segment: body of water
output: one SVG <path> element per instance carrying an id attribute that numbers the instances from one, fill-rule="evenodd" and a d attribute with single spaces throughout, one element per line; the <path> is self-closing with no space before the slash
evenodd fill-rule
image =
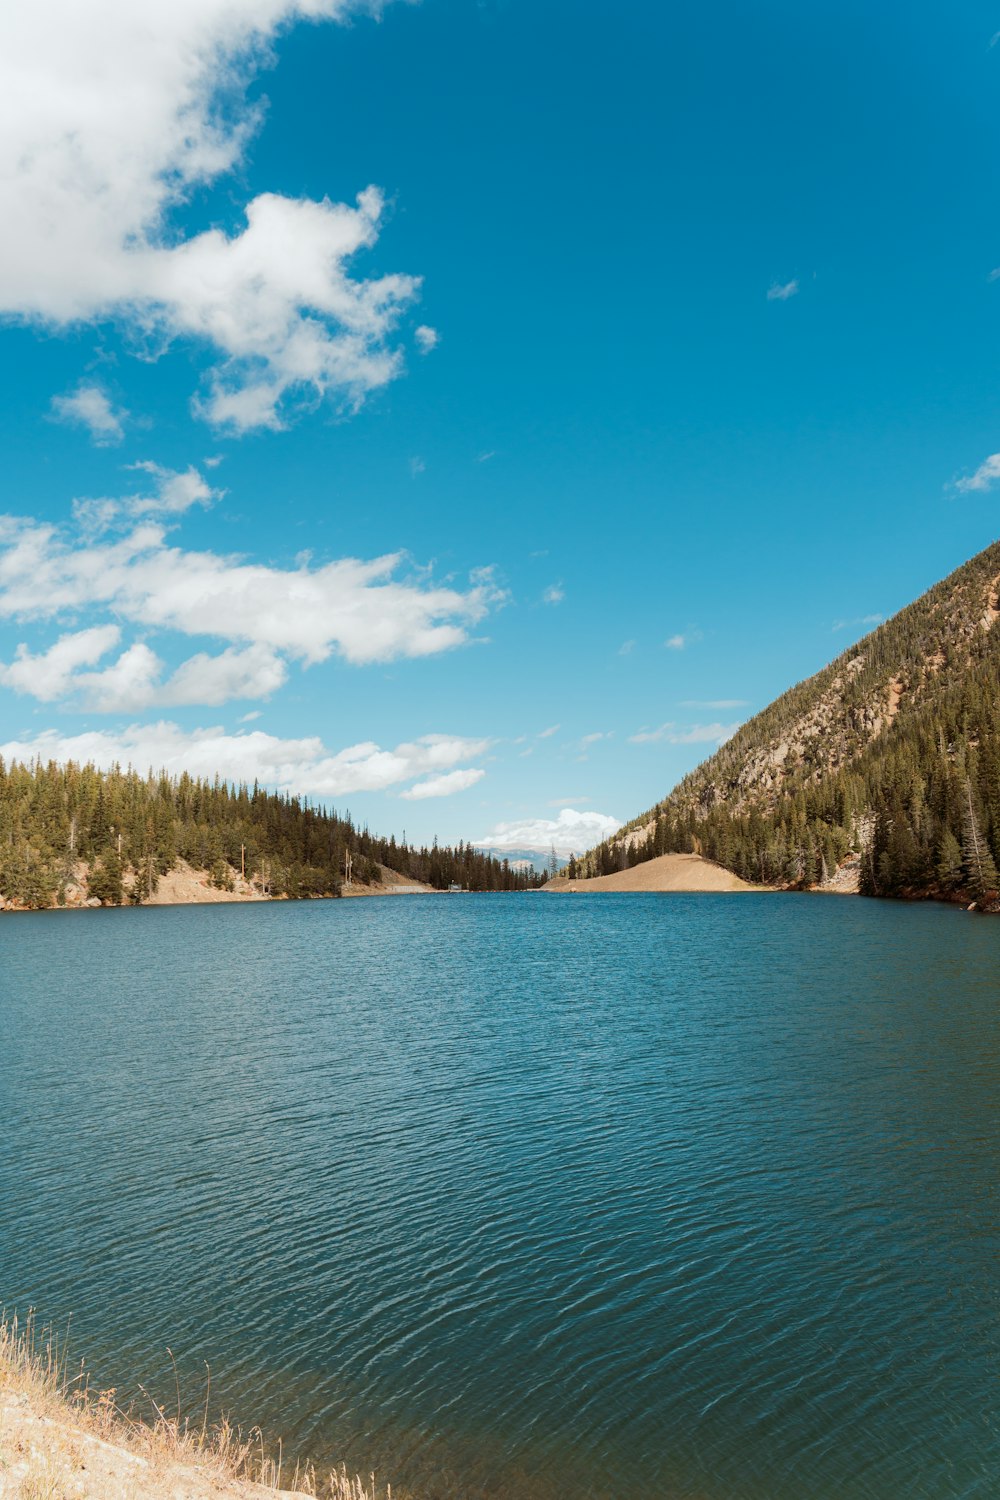
<path id="1" fill-rule="evenodd" d="M 424 1500 L 922 1500 L 1000 1495 L 1000 1209 L 1000 923 L 949 909 L 797 896 L 519 895 L 59 913 L 0 917 L 0 1300 L 64 1323 L 103 1383 L 172 1396 L 171 1345 L 192 1403 L 209 1362 L 213 1391 L 238 1418 L 299 1452 L 344 1458 Z"/>

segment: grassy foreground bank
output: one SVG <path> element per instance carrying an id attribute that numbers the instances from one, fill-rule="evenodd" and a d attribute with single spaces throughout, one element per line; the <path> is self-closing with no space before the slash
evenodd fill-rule
<path id="1" fill-rule="evenodd" d="M 150 1397 L 151 1420 L 117 1406 L 115 1390 L 91 1391 L 85 1370 L 71 1372 L 49 1333 L 37 1332 L 30 1314 L 23 1324 L 6 1314 L 0 1318 L 0 1500 L 181 1500 L 269 1500 L 319 1496 L 327 1500 L 392 1500 L 391 1488 L 377 1486 L 373 1475 L 367 1483 L 343 1469 L 322 1475 L 300 1464 L 284 1474 L 282 1461 L 268 1455 L 259 1428 L 244 1434 L 226 1420 L 191 1422 L 171 1415 Z"/>

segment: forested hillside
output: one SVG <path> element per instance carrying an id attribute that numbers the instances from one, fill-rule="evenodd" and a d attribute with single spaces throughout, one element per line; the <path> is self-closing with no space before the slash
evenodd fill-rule
<path id="1" fill-rule="evenodd" d="M 29 908 L 66 904 L 67 892 L 81 889 L 103 904 L 140 903 L 154 894 L 158 881 L 181 860 L 196 869 L 209 871 L 213 885 L 229 890 L 241 868 L 260 895 L 303 897 L 339 894 L 349 854 L 352 881 L 374 882 L 380 863 L 410 879 L 443 889 L 454 883 L 475 891 L 524 889 L 539 883 L 541 878 L 465 846 L 416 849 L 356 828 L 348 817 L 259 789 L 160 775 L 143 777 L 131 770 L 102 772 L 89 765 L 6 765 L 0 759 L 0 903 Z"/>
<path id="2" fill-rule="evenodd" d="M 861 893 L 884 896 L 936 896 L 988 906 L 997 903 L 1000 833 L 1000 548 L 1000 542 L 988 548 L 816 675 L 787 692 L 740 729 L 716 754 L 682 781 L 666 799 L 578 862 L 577 874 L 597 875 L 667 852 L 697 851 L 752 882 L 802 888 L 830 883 L 841 866 L 855 864 Z"/>

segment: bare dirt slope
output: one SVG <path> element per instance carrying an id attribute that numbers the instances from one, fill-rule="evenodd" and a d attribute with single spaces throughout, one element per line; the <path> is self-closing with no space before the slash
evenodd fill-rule
<path id="1" fill-rule="evenodd" d="M 379 864 L 378 868 L 380 873 L 380 883 L 376 885 L 369 885 L 354 883 L 342 886 L 341 895 L 345 897 L 362 896 L 377 896 L 399 894 L 413 894 L 430 893 L 437 894 L 434 887 L 415 881 L 384 865 Z"/>
<path id="2" fill-rule="evenodd" d="M 160 877 L 156 891 L 143 902 L 148 905 L 159 905 L 224 903 L 265 900 L 261 893 L 238 875 L 234 875 L 234 888 L 230 891 L 218 889 L 211 884 L 209 872 L 202 870 L 195 870 L 181 859 L 167 874 Z"/>
<path id="3" fill-rule="evenodd" d="M 587 880 L 555 879 L 542 889 L 551 893 L 616 891 L 625 892 L 724 892 L 749 891 L 754 889 L 735 875 L 720 866 L 693 854 L 665 854 L 624 871 Z"/>

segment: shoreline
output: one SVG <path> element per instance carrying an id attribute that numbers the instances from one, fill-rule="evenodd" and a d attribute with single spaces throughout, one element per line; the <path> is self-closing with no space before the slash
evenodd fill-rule
<path id="1" fill-rule="evenodd" d="M 215 1422 L 173 1419 L 150 1397 L 156 1416 L 151 1422 L 116 1406 L 114 1389 L 92 1393 L 82 1372 L 70 1378 L 68 1362 L 48 1330 L 36 1330 L 31 1313 L 22 1327 L 17 1318 L 0 1313 L 0 1500 L 42 1500 L 42 1496 L 67 1500 L 197 1500 L 391 1500 L 391 1488 L 349 1473 L 344 1466 L 319 1475 L 311 1465 L 298 1463 L 284 1479 L 282 1460 L 267 1456 L 259 1426 L 243 1432 L 224 1417 Z"/>

